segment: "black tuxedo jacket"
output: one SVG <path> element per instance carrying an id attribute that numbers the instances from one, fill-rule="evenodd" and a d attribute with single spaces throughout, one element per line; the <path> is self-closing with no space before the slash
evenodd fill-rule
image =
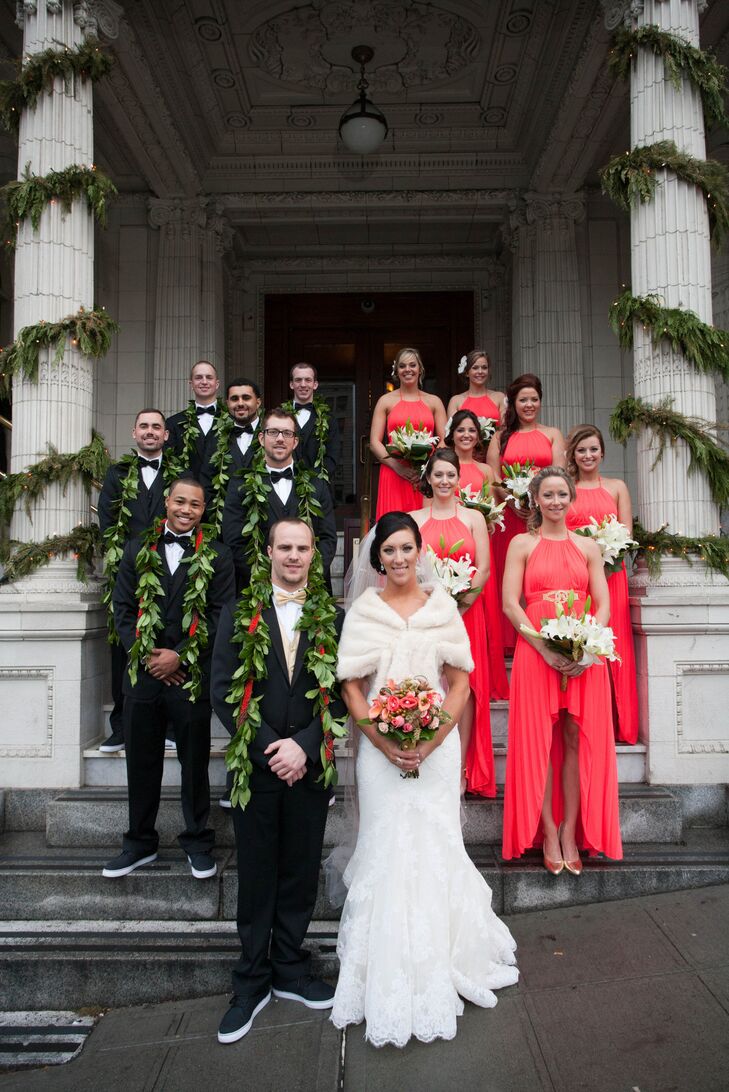
<path id="1" fill-rule="evenodd" d="M 161 466 L 150 489 L 146 488 L 140 468 L 137 472 L 138 476 L 137 497 L 129 503 L 130 516 L 127 527 L 127 541 L 142 534 L 152 525 L 155 520 L 165 514 L 164 494 L 165 486 L 164 477 Z M 128 472 L 127 465 L 116 463 L 109 468 L 104 479 L 98 502 L 98 517 L 102 535 L 117 522 L 122 492 L 122 483 Z"/>
<path id="2" fill-rule="evenodd" d="M 230 434 L 228 449 L 231 456 L 231 461 L 228 468 L 229 480 L 235 475 L 251 466 L 254 456 L 260 449 L 258 438 L 259 429 L 257 427 L 251 438 L 251 442 L 246 452 L 242 452 L 237 442 L 237 438 L 234 434 Z M 205 489 L 206 499 L 209 500 L 212 492 L 212 478 L 211 469 L 209 463 L 202 467 L 200 474 L 200 479 Z M 210 454 L 215 450 L 211 449 Z"/>
<path id="3" fill-rule="evenodd" d="M 299 443 L 294 452 L 295 461 L 301 461 L 311 470 L 317 470 L 315 465 L 319 447 L 319 441 L 315 432 L 315 411 L 310 413 L 308 421 L 300 431 Z M 329 482 L 333 483 L 335 469 L 339 463 L 341 457 L 342 443 L 338 424 L 334 415 L 329 416 L 329 430 L 324 459 L 325 467 L 329 475 Z"/>
<path id="4" fill-rule="evenodd" d="M 238 589 L 243 589 L 250 576 L 250 571 L 245 554 L 246 545 L 242 535 L 244 516 L 240 493 L 246 489 L 246 474 L 244 469 L 239 475 L 231 476 L 225 501 L 222 526 L 222 540 L 230 548 L 234 559 Z M 330 490 L 322 480 L 314 480 L 315 495 L 321 509 L 321 515 L 314 518 L 313 527 L 318 547 L 321 553 L 325 577 L 329 579 L 329 570 L 337 548 L 337 533 Z M 275 490 L 271 488 L 268 498 L 268 511 L 264 529 L 265 535 L 273 523 L 287 517 L 297 517 L 300 511 L 294 483 L 286 503 L 282 503 Z"/>
<path id="5" fill-rule="evenodd" d="M 307 691 L 318 688 L 316 677 L 304 667 L 304 655 L 310 644 L 304 633 L 300 636 L 292 679 L 289 680 L 285 654 L 275 607 L 271 606 L 261 616 L 268 626 L 271 638 L 271 647 L 266 658 L 264 674 L 254 682 L 253 696 L 260 696 L 261 723 L 248 752 L 252 763 L 251 789 L 257 791 L 276 791 L 286 784 L 269 769 L 270 756 L 263 754 L 270 743 L 282 738 L 291 737 L 300 745 L 307 755 L 307 771 L 305 779 L 311 787 L 324 790 L 324 783 L 317 780 L 323 772 L 320 753 L 322 738 L 321 720 L 315 712 L 312 699 L 306 697 Z M 232 643 L 235 605 L 228 604 L 222 611 L 213 654 L 211 674 L 211 697 L 213 708 L 231 736 L 235 734 L 236 708 L 225 700 L 230 688 L 232 676 L 239 666 L 240 645 Z M 347 711 L 337 691 L 330 694 L 330 709 L 333 716 L 341 717 Z M 338 639 L 341 634 L 344 613 L 338 608 L 336 624 Z"/>
<path id="6" fill-rule="evenodd" d="M 190 466 L 181 468 L 189 471 L 204 484 L 211 480 L 210 460 L 215 451 L 217 440 L 216 432 L 212 426 L 206 435 L 200 427 L 198 418 L 194 453 L 190 461 Z M 166 419 L 166 426 L 169 432 L 169 437 L 165 447 L 172 450 L 177 457 L 182 456 L 184 444 L 184 427 L 186 420 L 186 411 L 183 410 Z M 227 409 L 218 407 L 215 414 L 226 413 Z"/>
<path id="7" fill-rule="evenodd" d="M 208 700 L 210 661 L 221 611 L 224 606 L 235 599 L 234 570 L 230 551 L 222 544 L 214 543 L 215 556 L 213 564 L 214 571 L 208 587 L 206 618 L 208 626 L 208 646 L 201 654 L 200 664 L 203 676 L 200 700 Z M 138 602 L 136 591 L 138 580 L 135 561 L 142 544 L 141 539 L 134 539 L 126 545 L 120 565 L 113 593 L 113 602 L 115 626 L 123 647 L 128 656 L 136 637 Z M 161 583 L 164 595 L 160 605 L 162 628 L 157 639 L 158 647 L 180 650 L 186 637 L 182 627 L 183 603 L 189 569 L 183 560 L 172 575 L 167 565 L 165 546 L 160 537 L 158 548 L 162 564 Z M 153 700 L 164 690 L 170 690 L 176 696 L 186 701 L 188 693 L 180 685 L 168 689 L 163 682 L 154 678 L 140 665 L 136 683 L 133 687 L 126 671 L 122 691 L 138 700 Z"/>

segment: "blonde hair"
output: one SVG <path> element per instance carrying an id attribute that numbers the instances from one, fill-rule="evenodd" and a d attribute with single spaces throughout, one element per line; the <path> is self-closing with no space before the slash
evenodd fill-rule
<path id="1" fill-rule="evenodd" d="M 603 435 L 597 426 L 585 423 L 573 427 L 566 438 L 566 466 L 569 473 L 577 482 L 579 478 L 579 472 L 574 457 L 576 447 L 589 437 L 594 436 L 598 439 L 603 457 L 605 453 L 605 444 Z"/>
<path id="2" fill-rule="evenodd" d="M 398 373 L 398 368 L 405 355 L 414 356 L 418 364 L 419 370 L 418 384 L 421 385 L 425 374 L 424 366 L 419 352 L 416 348 L 408 347 L 403 347 L 397 353 L 392 365 L 392 377 L 397 379 Z"/>
<path id="3" fill-rule="evenodd" d="M 539 490 L 543 481 L 551 477 L 557 477 L 563 480 L 568 486 L 571 502 L 576 499 L 576 489 L 574 481 L 564 468 L 557 466 L 549 466 L 542 469 L 530 480 L 529 487 L 530 510 L 527 522 L 528 530 L 533 533 L 542 525 L 542 514 L 537 502 Z"/>

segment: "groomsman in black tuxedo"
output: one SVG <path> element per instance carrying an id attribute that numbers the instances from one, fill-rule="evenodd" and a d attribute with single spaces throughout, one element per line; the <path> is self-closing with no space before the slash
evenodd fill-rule
<path id="1" fill-rule="evenodd" d="M 128 458 L 111 466 L 104 479 L 98 502 L 98 516 L 102 536 L 117 526 L 122 531 L 124 544 L 148 529 L 156 519 L 164 514 L 164 476 L 162 472 L 163 447 L 168 437 L 164 415 L 158 409 L 143 409 L 137 415 L 132 433 L 137 455 L 136 482 L 136 495 L 123 506 L 122 495 L 124 484 L 133 467 L 133 461 Z M 127 655 L 120 644 L 111 644 L 111 676 L 113 707 L 110 717 L 111 735 L 98 749 L 103 752 L 115 752 L 124 748 L 122 682 Z M 128 509 L 128 516 L 121 510 L 124 506 Z"/>
<path id="2" fill-rule="evenodd" d="M 265 455 L 265 469 L 269 476 L 271 487 L 268 497 L 268 511 L 264 529 L 265 533 L 278 520 L 298 516 L 299 506 L 294 471 L 294 453 L 299 442 L 297 420 L 279 406 L 265 413 L 258 438 Z M 246 585 L 251 574 L 246 558 L 247 543 L 242 534 L 245 518 L 241 495 L 246 489 L 246 470 L 238 477 L 231 477 L 224 507 L 222 530 L 223 541 L 232 550 L 236 571 L 237 589 L 239 593 Z M 313 520 L 314 533 L 322 559 L 325 576 L 329 582 L 329 570 L 336 551 L 337 536 L 330 490 L 323 481 L 314 480 L 315 497 L 322 511 Z"/>
<path id="3" fill-rule="evenodd" d="M 290 388 L 293 392 L 294 408 L 300 432 L 300 441 L 295 457 L 301 460 L 309 468 L 315 470 L 320 441 L 316 434 L 317 415 L 318 411 L 313 398 L 319 385 L 317 369 L 309 363 L 301 362 L 294 365 L 290 371 Z M 328 433 L 325 446 L 324 467 L 329 476 L 330 487 L 333 493 L 334 472 L 340 460 L 342 446 L 338 423 L 334 416 L 329 416 L 327 425 Z"/>
<path id="4" fill-rule="evenodd" d="M 315 905 L 323 840 L 331 791 L 318 780 L 323 771 L 320 756 L 323 729 L 308 692 L 319 687 L 315 676 L 304 666 L 309 640 L 296 629 L 306 597 L 307 580 L 314 553 L 314 539 L 310 526 L 300 519 L 282 519 L 268 531 L 273 603 L 261 613 L 270 633 L 271 643 L 263 669 L 254 683 L 253 695 L 260 698 L 261 722 L 248 751 L 253 766 L 250 781 L 251 797 L 245 808 L 232 809 L 236 837 L 238 876 L 238 929 L 242 947 L 241 956 L 233 972 L 233 999 L 217 1033 L 220 1043 L 231 1043 L 243 1037 L 272 995 L 299 1001 L 313 1010 L 332 1007 L 334 988 L 309 974 L 309 955 L 302 947 Z M 233 642 L 235 606 L 229 604 L 222 612 L 213 654 L 211 689 L 214 709 L 231 735 L 235 733 L 235 708 L 226 701 L 234 672 L 238 669 L 240 646 Z M 330 706 L 335 717 L 344 714 L 340 697 L 332 695 Z M 338 610 L 337 635 L 341 633 L 343 613 Z"/>
<path id="5" fill-rule="evenodd" d="M 210 477 L 209 462 L 217 447 L 217 435 L 214 426 L 216 419 L 221 412 L 221 406 L 217 403 L 220 384 L 215 366 L 207 360 L 199 360 L 193 366 L 190 373 L 190 386 L 193 396 L 187 408 L 169 417 L 166 424 L 170 434 L 167 445 L 179 459 L 185 451 L 188 430 L 193 429 L 194 441 L 188 467 L 183 465 L 182 470 L 187 470 L 202 481 Z"/>
<path id="6" fill-rule="evenodd" d="M 181 798 L 185 829 L 178 839 L 196 880 L 214 876 L 217 866 L 211 854 L 215 833 L 208 825 L 210 798 L 208 771 L 210 744 L 210 660 L 221 609 L 234 600 L 234 569 L 229 551 L 221 543 L 210 543 L 212 571 L 207 588 L 205 616 L 208 635 L 207 646 L 199 646 L 197 662 L 202 672 L 201 692 L 194 702 L 183 686 L 187 677 L 179 656 L 191 631 L 183 628 L 183 606 L 197 530 L 205 511 L 204 490 L 196 479 L 181 477 L 172 482 L 165 503 L 167 520 L 154 544 L 161 563 L 161 594 L 156 601 L 161 618 L 155 646 L 145 663 L 139 665 L 136 683 L 132 683 L 127 669 L 124 677 L 126 758 L 129 800 L 129 828 L 123 837 L 123 852 L 105 865 L 103 876 L 117 879 L 156 859 L 159 838 L 155 828 L 163 774 L 165 734 L 168 721 L 174 726 L 181 771 Z M 127 656 L 136 641 L 140 607 L 137 590 L 142 574 L 136 560 L 145 541 L 136 539 L 126 545 L 113 592 L 115 624 Z"/>

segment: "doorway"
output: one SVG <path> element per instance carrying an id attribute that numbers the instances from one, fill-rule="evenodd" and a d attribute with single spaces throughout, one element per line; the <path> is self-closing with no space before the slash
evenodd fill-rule
<path id="1" fill-rule="evenodd" d="M 376 467 L 371 467 L 367 448 L 372 410 L 379 396 L 392 387 L 391 365 L 399 349 L 409 345 L 419 349 L 426 369 L 425 389 L 440 396 L 445 404 L 458 387 L 457 362 L 472 346 L 474 335 L 474 300 L 471 292 L 395 293 L 364 293 L 271 295 L 265 296 L 265 404 L 271 407 L 289 398 L 288 373 L 292 364 L 303 360 L 316 366 L 319 377 L 319 395 L 326 399 L 339 423 L 343 444 L 342 457 L 333 482 L 338 528 L 355 518 L 368 522 L 376 494 Z"/>

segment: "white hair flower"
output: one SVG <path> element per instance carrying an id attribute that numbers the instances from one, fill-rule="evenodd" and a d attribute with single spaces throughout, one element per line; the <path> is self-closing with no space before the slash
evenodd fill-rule
<path id="1" fill-rule="evenodd" d="M 467 365 L 467 356 L 463 355 L 460 359 L 458 367 L 458 373 L 463 374 L 466 369 Z"/>
<path id="2" fill-rule="evenodd" d="M 450 434 L 451 428 L 452 426 L 453 416 L 448 418 L 446 423 L 445 434 L 446 438 L 448 438 Z"/>

